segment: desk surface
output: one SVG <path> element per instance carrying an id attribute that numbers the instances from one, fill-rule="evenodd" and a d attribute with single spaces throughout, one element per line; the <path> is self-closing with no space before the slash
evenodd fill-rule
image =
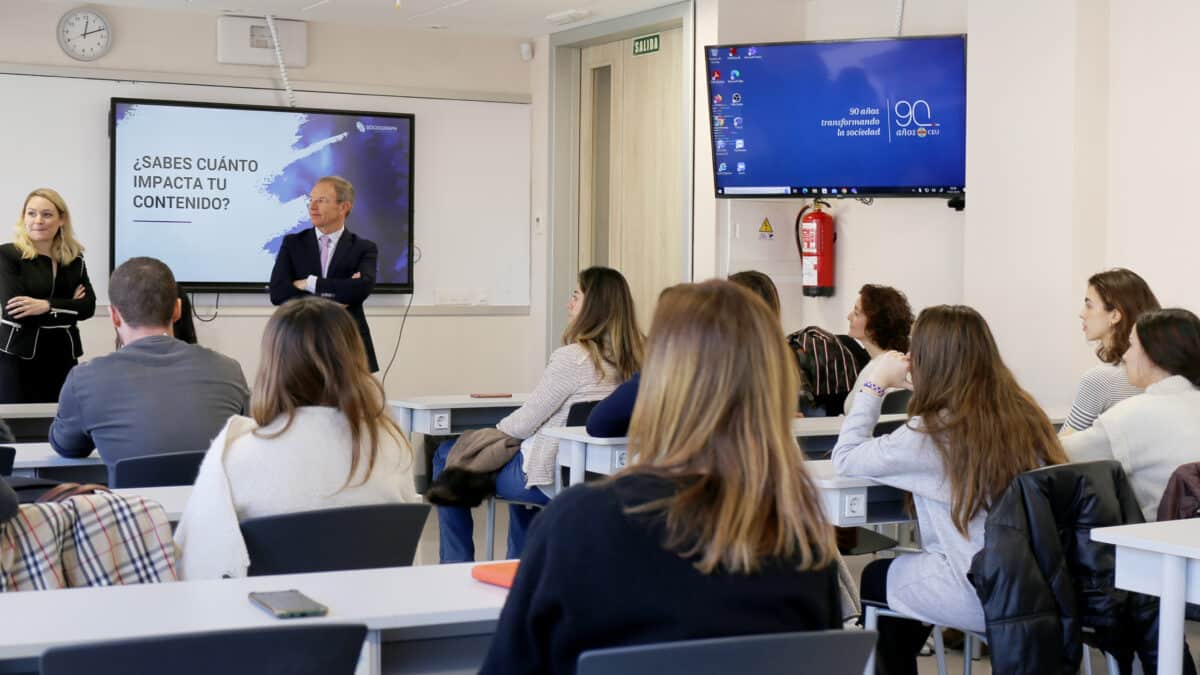
<path id="1" fill-rule="evenodd" d="M 27 404 L 0 404 L 0 419 L 43 418 L 55 418 L 57 411 L 57 403 L 29 403 Z"/>
<path id="2" fill-rule="evenodd" d="M 506 397 L 474 398 L 466 394 L 421 396 L 392 400 L 388 402 L 391 407 L 415 410 L 456 409 L 502 407 L 519 407 L 527 401 L 530 393 L 514 393 L 510 396 Z"/>
<path id="3" fill-rule="evenodd" d="M 14 470 L 24 470 L 54 467 L 104 465 L 102 460 L 95 451 L 87 457 L 78 459 L 66 458 L 59 455 L 53 450 L 48 442 L 7 443 L 7 445 L 16 449 L 14 464 Z"/>
<path id="4" fill-rule="evenodd" d="M 192 486 L 147 487 L 139 488 L 123 488 L 111 490 L 115 494 L 128 497 L 139 496 L 159 503 L 165 509 L 168 519 L 172 522 L 178 522 L 184 511 L 192 490 Z"/>
<path id="5" fill-rule="evenodd" d="M 792 423 L 792 431 L 797 438 L 838 436 L 844 417 L 817 417 L 815 418 L 796 418 Z M 580 442 L 595 446 L 623 446 L 627 444 L 627 437 L 603 438 L 588 435 L 585 427 L 566 427 L 548 428 L 541 430 L 545 435 L 563 440 Z M 880 416 L 879 423 L 886 423 L 906 420 L 905 414 L 890 414 Z"/>
<path id="6" fill-rule="evenodd" d="M 1139 550 L 1162 554 L 1196 559 L 1200 559 L 1200 518 L 1127 525 L 1092 529 L 1091 534 L 1093 540 Z"/>
<path id="7" fill-rule="evenodd" d="M 297 589 L 331 609 L 326 617 L 288 620 L 292 623 L 365 623 L 370 630 L 448 628 L 497 620 L 508 591 L 472 580 L 469 563 L 231 579 L 0 594 L 0 616 L 21 618 L 7 622 L 0 634 L 0 659 L 34 658 L 50 647 L 66 644 L 201 631 L 277 626 L 280 622 L 247 601 L 248 592 Z"/>

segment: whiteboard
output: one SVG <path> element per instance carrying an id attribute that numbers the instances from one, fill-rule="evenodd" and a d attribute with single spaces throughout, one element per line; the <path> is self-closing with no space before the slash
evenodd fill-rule
<path id="1" fill-rule="evenodd" d="M 528 307 L 530 298 L 530 186 L 531 134 L 530 104 L 322 92 L 296 91 L 297 106 L 329 109 L 410 113 L 415 115 L 414 227 L 414 306 L 458 305 Z M 0 215 L 6 208 L 15 222 L 25 195 L 37 186 L 58 189 L 70 207 L 77 238 L 84 244 L 90 275 L 100 303 L 106 305 L 109 258 L 109 202 L 110 154 L 108 123 L 111 97 L 122 97 L 279 106 L 280 92 L 269 89 L 0 73 L 0 127 L 6 135 L 6 161 L 0 164 Z M 371 305 L 406 304 L 409 298 L 375 294 Z M 266 295 L 248 300 L 249 304 L 267 303 Z M 0 241 L 10 240 L 9 232 L 2 232 Z"/>

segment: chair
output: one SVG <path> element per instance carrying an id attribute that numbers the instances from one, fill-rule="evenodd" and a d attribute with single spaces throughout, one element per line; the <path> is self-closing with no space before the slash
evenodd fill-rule
<path id="1" fill-rule="evenodd" d="M 487 499 L 486 512 L 486 531 L 485 540 L 486 560 L 495 560 L 494 548 L 495 541 L 495 514 L 496 502 L 499 498 L 493 495 Z M 566 426 L 585 426 L 588 417 L 593 408 L 598 404 L 599 400 L 581 401 L 572 404 L 568 411 Z M 524 502 L 515 502 L 508 500 L 502 500 L 514 504 L 522 505 L 528 508 L 539 508 L 543 505 Z"/>
<path id="2" fill-rule="evenodd" d="M 162 453 L 118 460 L 110 469 L 109 486 L 113 488 L 129 488 L 192 485 L 195 481 L 201 463 L 205 455 L 205 451 L 192 451 L 188 452 Z"/>
<path id="3" fill-rule="evenodd" d="M 250 561 L 248 575 L 255 576 L 405 566 L 412 564 L 420 537 L 431 507 L 426 504 L 381 504 L 316 510 L 247 519 L 240 524 Z"/>
<path id="4" fill-rule="evenodd" d="M 757 675 L 858 675 L 874 648 L 876 633 L 870 631 L 830 630 L 727 637 L 591 650 L 580 655 L 576 675 L 727 675 L 731 673 L 753 673 Z"/>
<path id="5" fill-rule="evenodd" d="M 905 389 L 899 389 L 894 391 L 889 392 L 885 395 L 881 404 L 881 414 L 899 414 L 907 412 L 907 406 L 912 397 L 912 391 Z"/>
<path id="6" fill-rule="evenodd" d="M 0 446 L 0 476 L 8 476 L 12 475 L 16 452 L 15 448 L 6 446 Z"/>
<path id="7" fill-rule="evenodd" d="M 349 675 L 354 672 L 366 633 L 364 625 L 321 624 L 220 631 L 140 638 L 50 648 L 40 658 L 41 675 L 126 675 L 130 673 L 170 672 L 174 675 L 255 675 L 278 674 Z"/>

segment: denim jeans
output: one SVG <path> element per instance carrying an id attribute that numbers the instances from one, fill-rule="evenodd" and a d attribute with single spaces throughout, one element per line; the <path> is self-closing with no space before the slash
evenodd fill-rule
<path id="1" fill-rule="evenodd" d="M 475 559 L 473 535 L 473 520 L 470 508 L 438 506 L 440 545 L 439 557 L 441 563 L 471 562 Z M 550 499 L 538 488 L 526 488 L 526 477 L 522 469 L 523 455 L 519 451 L 500 471 L 496 479 L 496 496 L 504 499 L 545 505 Z M 524 545 L 526 532 L 537 510 L 517 504 L 510 504 L 507 546 L 507 558 L 519 558 Z M 440 444 L 433 457 L 433 479 L 437 478 L 445 468 L 448 455 L 455 441 L 451 439 Z"/>

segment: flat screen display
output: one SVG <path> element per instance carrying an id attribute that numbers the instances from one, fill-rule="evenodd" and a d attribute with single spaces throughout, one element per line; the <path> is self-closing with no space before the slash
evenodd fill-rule
<path id="1" fill-rule="evenodd" d="M 181 284 L 200 291 L 264 291 L 284 235 L 311 227 L 306 198 L 319 177 L 338 174 L 354 184 L 356 197 L 345 227 L 378 245 L 377 292 L 412 292 L 414 117 L 408 114 L 357 112 L 112 98 L 111 115 L 111 269 L 133 256 L 151 256 L 166 261 Z"/>
<path id="2" fill-rule="evenodd" d="M 716 196 L 720 197 L 911 196 L 963 193 L 965 186 L 966 92 L 965 36 L 953 36 L 794 43 L 719 45 L 705 47 Z"/>

